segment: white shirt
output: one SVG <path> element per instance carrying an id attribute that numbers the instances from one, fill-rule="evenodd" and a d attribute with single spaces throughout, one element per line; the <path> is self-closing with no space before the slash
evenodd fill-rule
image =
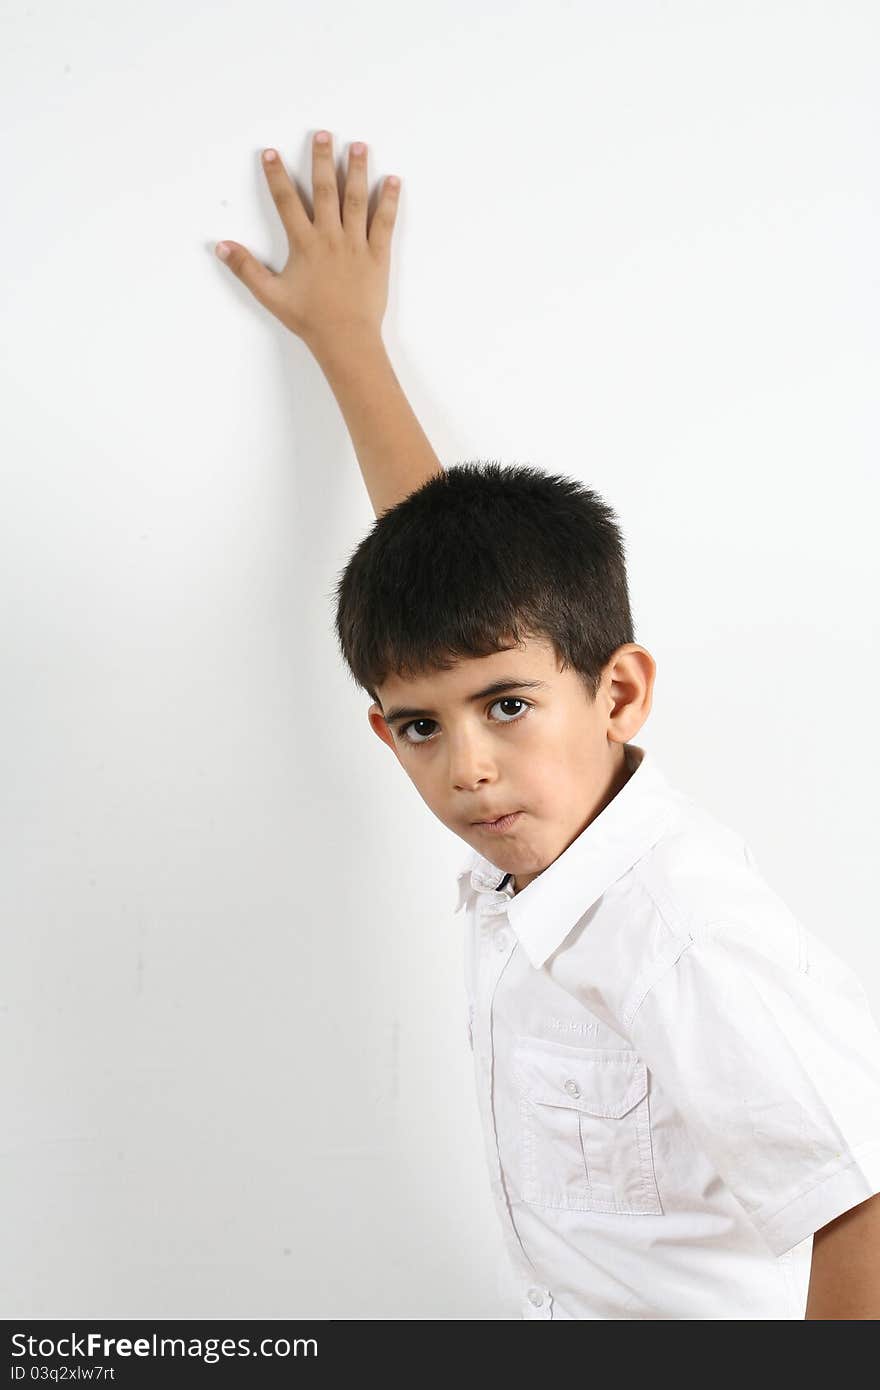
<path id="1" fill-rule="evenodd" d="M 814 1231 L 880 1190 L 880 1032 L 855 972 L 795 918 L 760 873 L 744 840 L 670 785 L 644 748 L 625 746 L 632 773 L 620 792 L 551 865 L 514 896 L 510 876 L 473 849 L 459 876 L 458 912 L 466 906 L 464 952 L 469 1031 L 492 1190 L 509 1252 L 517 1317 L 591 1319 L 803 1319 Z"/>

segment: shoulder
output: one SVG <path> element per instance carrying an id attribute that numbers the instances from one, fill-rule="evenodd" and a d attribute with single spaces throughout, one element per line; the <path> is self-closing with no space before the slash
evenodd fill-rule
<path id="1" fill-rule="evenodd" d="M 654 906 L 656 926 L 622 1012 L 629 1023 L 647 994 L 679 964 L 698 970 L 705 989 L 710 983 L 724 991 L 734 978 L 759 982 L 768 995 L 776 991 L 782 997 L 814 998 L 830 1009 L 834 1003 L 863 1012 L 866 1004 L 865 992 L 851 964 L 815 931 L 806 926 L 762 873 L 744 836 L 691 802 L 685 812 L 634 870 L 641 889 Z"/>
<path id="2" fill-rule="evenodd" d="M 762 875 L 752 850 L 741 833 L 693 802 L 684 798 L 668 832 L 634 870 L 645 892 L 652 898 L 674 937 L 697 940 L 722 924 L 731 927 L 759 922 L 791 938 L 797 923 L 788 906 Z"/>
<path id="3" fill-rule="evenodd" d="M 721 938 L 786 967 L 804 969 L 809 945 L 815 944 L 815 955 L 824 954 L 823 944 L 811 938 L 779 893 L 765 879 L 743 834 L 684 797 L 669 831 L 635 867 L 634 874 L 642 891 L 654 906 L 658 926 L 653 935 L 653 950 L 644 958 L 638 986 L 642 992 L 689 948 Z"/>

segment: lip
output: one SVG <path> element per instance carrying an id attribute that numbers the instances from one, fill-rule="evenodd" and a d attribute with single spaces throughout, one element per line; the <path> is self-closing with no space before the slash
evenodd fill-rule
<path id="1" fill-rule="evenodd" d="M 514 828 L 523 812 L 521 811 L 516 811 L 490 822 L 485 821 L 473 823 L 475 827 L 491 833 L 505 833 Z"/>

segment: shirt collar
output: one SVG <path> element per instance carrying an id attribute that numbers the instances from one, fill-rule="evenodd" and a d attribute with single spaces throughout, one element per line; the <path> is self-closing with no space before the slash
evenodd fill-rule
<path id="1" fill-rule="evenodd" d="M 564 851 L 521 891 L 514 896 L 510 875 L 474 849 L 457 875 L 459 891 L 456 913 L 463 908 L 470 892 L 495 892 L 508 899 L 505 912 L 532 965 L 539 968 L 610 885 L 628 871 L 662 837 L 674 814 L 674 792 L 652 756 L 641 746 L 625 744 L 625 757 L 632 771 L 625 785 Z"/>

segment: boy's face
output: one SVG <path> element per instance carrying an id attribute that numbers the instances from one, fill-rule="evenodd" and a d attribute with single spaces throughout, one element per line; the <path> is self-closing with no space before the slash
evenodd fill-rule
<path id="1" fill-rule="evenodd" d="M 550 865 L 603 809 L 628 779 L 623 747 L 637 732 L 649 714 L 656 663 L 647 651 L 635 643 L 619 647 L 605 667 L 596 701 L 592 705 L 578 672 L 563 670 L 548 639 L 535 638 L 485 657 L 463 659 L 452 668 L 409 679 L 391 676 L 377 692 L 381 703 L 369 706 L 368 719 L 375 732 L 393 751 L 428 807 L 447 827 L 501 869 L 513 873 L 516 893 Z M 478 822 L 519 811 L 508 829 L 493 831 Z M 486 694 L 487 688 L 503 680 L 504 686 Z"/>

